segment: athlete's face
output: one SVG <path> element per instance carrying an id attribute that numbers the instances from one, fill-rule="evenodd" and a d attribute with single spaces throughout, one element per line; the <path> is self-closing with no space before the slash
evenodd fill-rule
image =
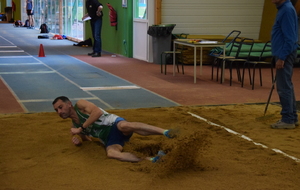
<path id="1" fill-rule="evenodd" d="M 71 102 L 63 102 L 62 100 L 58 100 L 53 106 L 55 111 L 58 113 L 61 118 L 65 119 L 69 117 L 70 115 L 70 111 L 72 106 Z"/>

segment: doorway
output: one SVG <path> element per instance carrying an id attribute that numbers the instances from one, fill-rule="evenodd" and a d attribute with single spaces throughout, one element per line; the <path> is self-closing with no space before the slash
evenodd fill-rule
<path id="1" fill-rule="evenodd" d="M 134 58 L 146 61 L 151 62 L 152 59 L 150 57 L 151 54 L 150 47 L 149 43 L 150 39 L 149 35 L 147 33 L 149 25 L 154 22 L 154 12 L 153 14 L 154 10 L 153 11 L 154 5 L 154 1 L 152 0 L 134 0 L 133 7 L 133 58 Z"/>

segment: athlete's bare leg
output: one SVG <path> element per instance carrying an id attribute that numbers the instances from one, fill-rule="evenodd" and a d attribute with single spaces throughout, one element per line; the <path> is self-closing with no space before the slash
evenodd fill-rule
<path id="1" fill-rule="evenodd" d="M 121 145 L 115 144 L 113 145 L 111 145 L 106 148 L 107 156 L 109 158 L 116 159 L 121 161 L 134 162 L 138 162 L 145 159 L 148 160 L 150 160 L 150 157 L 142 158 L 140 158 L 133 154 L 128 152 L 122 152 L 123 148 Z"/>
<path id="2" fill-rule="evenodd" d="M 137 133 L 137 134 L 145 136 L 152 135 L 163 135 L 165 130 L 166 129 L 161 128 L 151 125 L 146 124 L 144 123 L 136 122 L 120 121 L 117 126 L 120 131 L 125 135 L 129 135 L 133 133 Z"/>

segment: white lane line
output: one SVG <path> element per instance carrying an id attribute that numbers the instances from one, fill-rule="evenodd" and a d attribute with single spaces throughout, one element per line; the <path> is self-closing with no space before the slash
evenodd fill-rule
<path id="1" fill-rule="evenodd" d="M 56 73 L 55 71 L 38 71 L 34 72 L 0 72 L 0 74 L 43 74 Z"/>
<path id="2" fill-rule="evenodd" d="M 0 38 L 1 38 L 7 42 L 13 45 L 15 45 L 13 43 L 2 36 L 0 36 Z"/>
<path id="3" fill-rule="evenodd" d="M 258 146 L 260 146 L 267 149 L 268 147 L 265 145 L 258 143 L 255 142 L 250 138 L 246 136 L 232 130 L 225 127 L 212 122 L 202 117 L 197 115 L 190 112 L 187 112 L 192 115 L 192 116 L 204 121 L 209 124 L 215 126 L 219 127 L 223 129 L 224 129 L 230 133 L 234 134 L 235 135 L 239 136 L 239 137 L 251 142 Z M 297 162 L 300 162 L 300 159 L 297 158 L 293 156 L 289 155 L 282 151 L 278 149 L 270 149 L 277 153 L 279 153 L 283 155 L 292 159 Z"/>
<path id="4" fill-rule="evenodd" d="M 26 103 L 41 102 L 51 102 L 55 99 L 54 98 L 52 99 L 33 99 L 25 100 L 21 100 L 18 102 Z M 90 100 L 98 100 L 98 98 L 96 97 L 86 97 L 82 98 L 70 98 L 71 102 L 72 100 L 76 101 L 81 99 Z"/>
<path id="5" fill-rule="evenodd" d="M 21 59 L 26 58 L 33 58 L 33 56 L 0 56 L 0 58 L 23 58 Z"/>
<path id="6" fill-rule="evenodd" d="M 6 66 L 5 65 L 13 66 L 26 65 L 41 65 L 41 63 L 39 62 L 35 62 L 33 63 L 0 63 L 0 67 L 2 65 Z"/>
<path id="7" fill-rule="evenodd" d="M 17 46 L 0 46 L 0 48 L 17 48 Z"/>
<path id="8" fill-rule="evenodd" d="M 13 53 L 20 52 L 24 52 L 24 50 L 0 50 L 0 53 L 10 53 L 15 52 Z"/>
<path id="9" fill-rule="evenodd" d="M 128 89 L 140 89 L 140 87 L 136 86 L 132 85 L 134 86 L 117 86 L 101 87 L 80 87 L 83 91 L 87 91 L 102 90 L 113 90 Z"/>

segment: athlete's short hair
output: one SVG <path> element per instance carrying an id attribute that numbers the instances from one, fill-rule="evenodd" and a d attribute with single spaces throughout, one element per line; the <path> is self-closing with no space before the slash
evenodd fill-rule
<path id="1" fill-rule="evenodd" d="M 65 96 L 60 96 L 56 98 L 55 98 L 53 102 L 52 103 L 53 106 L 58 100 L 61 100 L 66 103 L 66 102 L 70 102 L 69 98 Z"/>

